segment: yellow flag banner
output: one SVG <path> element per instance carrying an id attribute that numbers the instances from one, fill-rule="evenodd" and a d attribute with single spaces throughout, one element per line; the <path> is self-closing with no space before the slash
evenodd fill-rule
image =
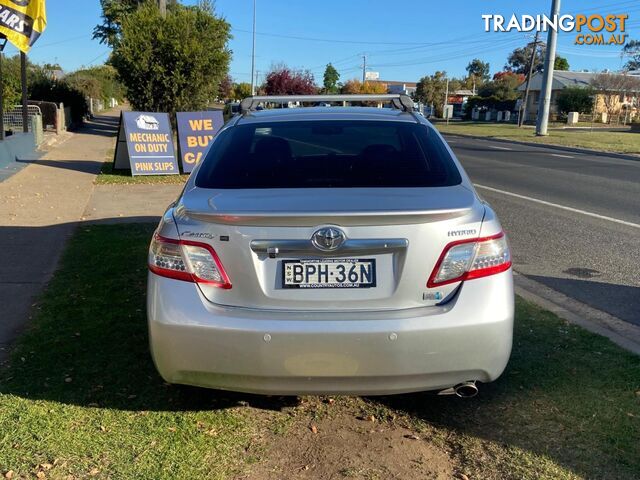
<path id="1" fill-rule="evenodd" d="M 0 33 L 7 37 L 7 39 L 21 51 L 27 53 L 39 37 L 46 27 L 46 15 L 45 0 L 0 0 Z"/>

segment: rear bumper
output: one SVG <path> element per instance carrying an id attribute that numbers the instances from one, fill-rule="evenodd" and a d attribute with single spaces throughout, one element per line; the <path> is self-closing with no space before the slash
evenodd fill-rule
<path id="1" fill-rule="evenodd" d="M 269 312 L 213 305 L 204 298 L 195 284 L 164 278 L 150 273 L 148 287 L 148 319 L 152 354 L 158 370 L 166 381 L 228 390 L 270 394 L 386 394 L 446 388 L 468 380 L 493 381 L 502 373 L 510 356 L 512 341 L 514 302 L 512 274 L 510 270 L 501 274 L 465 282 L 456 297 L 445 306 L 385 312 Z"/>

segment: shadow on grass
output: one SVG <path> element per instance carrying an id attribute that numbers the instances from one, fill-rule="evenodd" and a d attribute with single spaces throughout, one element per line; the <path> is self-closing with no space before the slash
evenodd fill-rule
<path id="1" fill-rule="evenodd" d="M 495 383 L 481 386 L 478 398 L 470 399 L 419 394 L 366 398 L 367 405 L 406 412 L 416 423 L 454 433 L 460 438 L 469 436 L 494 442 L 508 452 L 518 449 L 535 454 L 533 462 L 545 457 L 581 475 L 602 478 L 632 478 L 640 473 L 640 393 L 640 358 L 622 351 L 607 340 L 564 323 L 551 314 L 519 299 L 512 359 L 504 375 Z M 278 410 L 297 404 L 297 398 L 245 395 L 196 388 L 169 386 L 156 373 L 149 354 L 145 314 L 146 256 L 153 225 L 82 225 L 68 247 L 59 270 L 38 304 L 33 325 L 17 343 L 10 362 L 0 373 L 0 393 L 77 405 L 129 411 L 184 411 L 223 409 L 245 404 L 264 409 Z"/>
<path id="2" fill-rule="evenodd" d="M 146 259 L 148 242 L 156 225 L 84 225 L 78 226 L 78 232 L 69 243 L 59 269 L 37 305 L 32 323 L 16 344 L 10 360 L 0 373 L 0 393 L 85 406 L 125 410 L 174 411 L 226 408 L 246 404 L 259 408 L 276 410 L 297 404 L 298 399 L 247 395 L 165 384 L 156 371 L 149 354 L 145 311 Z"/>

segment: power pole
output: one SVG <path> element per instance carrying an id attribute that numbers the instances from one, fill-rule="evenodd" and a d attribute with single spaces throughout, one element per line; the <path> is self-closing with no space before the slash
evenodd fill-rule
<path id="1" fill-rule="evenodd" d="M 26 54 L 23 52 L 20 53 L 21 61 L 21 74 L 22 96 L 22 110 L 23 132 L 28 134 L 29 128 L 29 124 L 27 100 L 27 81 Z"/>
<path id="2" fill-rule="evenodd" d="M 255 60 L 256 38 L 256 0 L 253 0 L 253 40 L 252 51 L 251 74 L 251 94 L 255 95 L 256 82 L 255 79 L 256 75 L 255 74 Z"/>
<path id="3" fill-rule="evenodd" d="M 532 46 L 532 54 L 531 54 L 527 78 L 526 81 L 525 93 L 523 103 L 520 109 L 520 114 L 518 120 L 518 127 L 521 127 L 526 117 L 527 111 L 528 100 L 530 89 L 530 81 L 532 76 L 534 63 L 537 52 L 537 45 L 539 41 L 539 31 L 536 31 L 535 37 Z"/>
<path id="4" fill-rule="evenodd" d="M 443 110 L 443 117 L 446 118 L 448 124 L 447 105 L 448 105 L 449 85 L 449 80 L 447 77 L 446 82 L 446 88 L 444 101 Z"/>
<path id="5" fill-rule="evenodd" d="M 162 18 L 166 18 L 167 12 L 167 1 L 165 0 L 158 0 L 158 5 Z"/>
<path id="6" fill-rule="evenodd" d="M 536 129 L 536 135 L 543 136 L 547 135 L 548 120 L 550 109 L 551 92 L 552 88 L 557 39 L 557 31 L 550 28 L 548 34 L 546 54 L 544 65 L 544 73 L 541 90 L 541 98 L 538 107 L 538 111 Z M 552 0 L 551 19 L 558 18 L 560 10 L 560 0 Z"/>
<path id="7" fill-rule="evenodd" d="M 366 80 L 366 54 L 363 54 L 362 56 L 363 60 L 362 75 L 362 82 L 364 86 L 364 84 Z"/>

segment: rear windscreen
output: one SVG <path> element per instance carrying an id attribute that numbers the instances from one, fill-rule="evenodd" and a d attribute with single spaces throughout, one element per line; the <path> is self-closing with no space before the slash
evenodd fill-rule
<path id="1" fill-rule="evenodd" d="M 214 142 L 197 175 L 196 186 L 204 188 L 237 189 L 282 188 L 346 188 L 369 187 L 433 187 L 457 185 L 461 182 L 461 176 L 443 142 L 424 125 L 411 123 L 359 121 L 309 121 L 305 122 L 279 122 L 241 125 L 224 130 Z"/>

